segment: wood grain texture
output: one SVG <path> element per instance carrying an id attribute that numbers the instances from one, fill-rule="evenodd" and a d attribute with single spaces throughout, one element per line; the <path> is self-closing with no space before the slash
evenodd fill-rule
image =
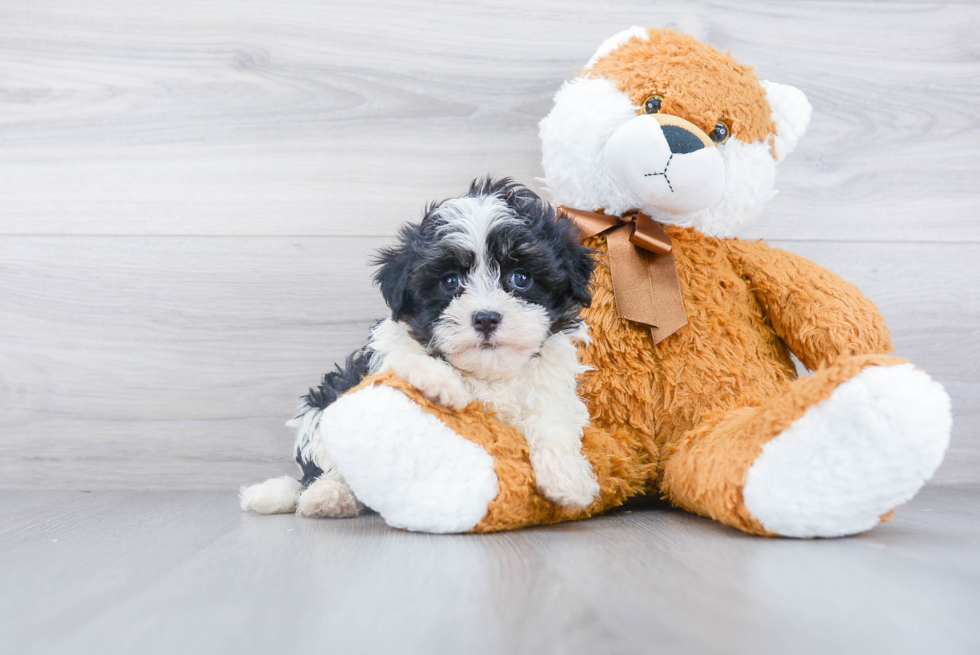
<path id="1" fill-rule="evenodd" d="M 490 535 L 429 535 L 390 530 L 374 514 L 343 520 L 242 514 L 229 492 L 0 492 L 0 641 L 6 651 L 20 653 L 319 653 L 588 653 L 722 653 L 764 655 L 770 653 L 976 653 L 980 646 L 975 614 L 980 594 L 980 488 L 934 487 L 926 490 L 896 514 L 894 521 L 863 535 L 834 541 L 754 538 L 705 519 L 664 507 L 636 507 L 585 522 Z"/>
<path id="2" fill-rule="evenodd" d="M 882 239 L 935 240 L 980 239 L 975 181 L 980 165 L 980 69 L 975 35 L 980 29 L 980 7 L 974 3 L 656 2 L 591 3 L 583 1 L 445 3 L 441 2 L 208 2 L 158 0 L 136 4 L 90 0 L 55 3 L 6 2 L 0 12 L 0 198 L 1 234 L 389 234 L 429 198 L 455 194 L 472 177 L 492 170 L 531 183 L 540 172 L 536 126 L 561 82 L 583 66 L 601 40 L 631 24 L 675 26 L 712 43 L 756 67 L 760 76 L 802 87 L 816 108 L 811 130 L 779 175 L 781 194 L 751 233 L 772 238 Z"/>
<path id="3" fill-rule="evenodd" d="M 533 184 L 540 171 L 536 126 L 561 82 L 579 69 L 603 39 L 630 24 L 677 26 L 757 66 L 760 76 L 801 86 L 816 108 L 810 131 L 779 172 L 780 194 L 746 236 L 763 237 L 825 265 L 861 286 L 883 309 L 900 351 L 945 384 L 954 398 L 954 442 L 938 482 L 980 482 L 980 189 L 980 51 L 977 47 L 980 7 L 976 3 L 674 2 L 493 2 L 341 3 L 304 0 L 193 3 L 188 0 L 123 3 L 108 0 L 38 3 L 11 0 L 0 5 L 0 486 L 79 488 L 222 488 L 292 470 L 285 422 L 301 394 L 330 364 L 358 345 L 384 307 L 368 280 L 367 258 L 403 221 L 417 218 L 425 200 L 460 193 L 471 178 L 491 170 Z"/>
<path id="4" fill-rule="evenodd" d="M 380 296 L 371 286 L 366 260 L 376 244 L 372 238 L 240 238 L 23 237 L 0 240 L 0 325 L 5 338 L 0 345 L 0 381 L 0 478 L 6 483 L 39 486 L 232 486 L 290 466 L 291 439 L 283 426 L 309 385 L 367 339 L 368 328 L 386 311 Z"/>

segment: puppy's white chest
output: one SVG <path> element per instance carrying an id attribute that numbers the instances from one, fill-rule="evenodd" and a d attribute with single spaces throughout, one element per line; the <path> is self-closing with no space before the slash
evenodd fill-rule
<path id="1" fill-rule="evenodd" d="M 465 379 L 465 384 L 470 390 L 474 398 L 497 413 L 503 421 L 516 426 L 532 413 L 529 403 L 532 388 L 524 381 L 504 381 L 490 382 L 481 380 Z"/>

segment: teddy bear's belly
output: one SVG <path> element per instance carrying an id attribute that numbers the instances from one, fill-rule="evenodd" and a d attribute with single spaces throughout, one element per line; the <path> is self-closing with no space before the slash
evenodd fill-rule
<path id="1" fill-rule="evenodd" d="M 593 303 L 583 314 L 594 340 L 580 352 L 583 362 L 594 368 L 583 377 L 579 388 L 587 402 L 594 425 L 608 427 L 626 426 L 653 453 L 698 425 L 707 415 L 739 406 L 757 404 L 777 393 L 797 375 L 788 351 L 767 321 L 747 282 L 739 276 L 718 241 L 696 234 L 697 239 L 672 234 L 678 273 L 689 324 L 654 347 L 646 326 L 617 318 L 603 239 L 599 238 L 587 244 L 601 252 L 593 282 Z"/>

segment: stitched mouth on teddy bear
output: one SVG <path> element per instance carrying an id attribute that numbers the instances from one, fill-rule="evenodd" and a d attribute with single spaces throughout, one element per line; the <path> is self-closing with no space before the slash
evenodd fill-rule
<path id="1" fill-rule="evenodd" d="M 662 176 L 666 183 L 671 193 L 673 193 L 673 188 L 667 175 L 667 171 L 673 158 L 673 153 L 672 153 L 664 167 L 663 171 L 657 172 L 645 173 L 643 177 L 653 177 Z"/>
<path id="2" fill-rule="evenodd" d="M 607 141 L 604 151 L 605 163 L 613 180 L 630 190 L 642 204 L 641 208 L 655 215 L 678 216 L 700 211 L 717 204 L 723 195 L 725 183 L 725 166 L 719 150 L 700 129 L 682 118 L 664 115 L 641 115 L 628 121 L 617 129 Z"/>

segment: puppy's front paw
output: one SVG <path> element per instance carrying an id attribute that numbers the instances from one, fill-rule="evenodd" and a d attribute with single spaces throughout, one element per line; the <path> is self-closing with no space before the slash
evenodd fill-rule
<path id="1" fill-rule="evenodd" d="M 453 368 L 432 361 L 432 365 L 427 364 L 414 367 L 403 373 L 395 370 L 430 400 L 451 409 L 458 410 L 463 409 L 473 401 L 473 397 L 464 386 L 460 375 Z"/>
<path id="2" fill-rule="evenodd" d="M 562 507 L 577 508 L 585 507 L 591 504 L 599 494 L 600 488 L 589 461 L 580 453 L 559 453 L 553 450 L 544 450 L 531 453 L 531 459 L 537 489 L 545 498 Z"/>
<path id="3" fill-rule="evenodd" d="M 430 400 L 451 409 L 458 410 L 465 408 L 474 399 L 463 386 L 461 382 L 448 375 L 435 377 L 420 373 L 409 374 L 407 381 L 415 387 Z"/>

